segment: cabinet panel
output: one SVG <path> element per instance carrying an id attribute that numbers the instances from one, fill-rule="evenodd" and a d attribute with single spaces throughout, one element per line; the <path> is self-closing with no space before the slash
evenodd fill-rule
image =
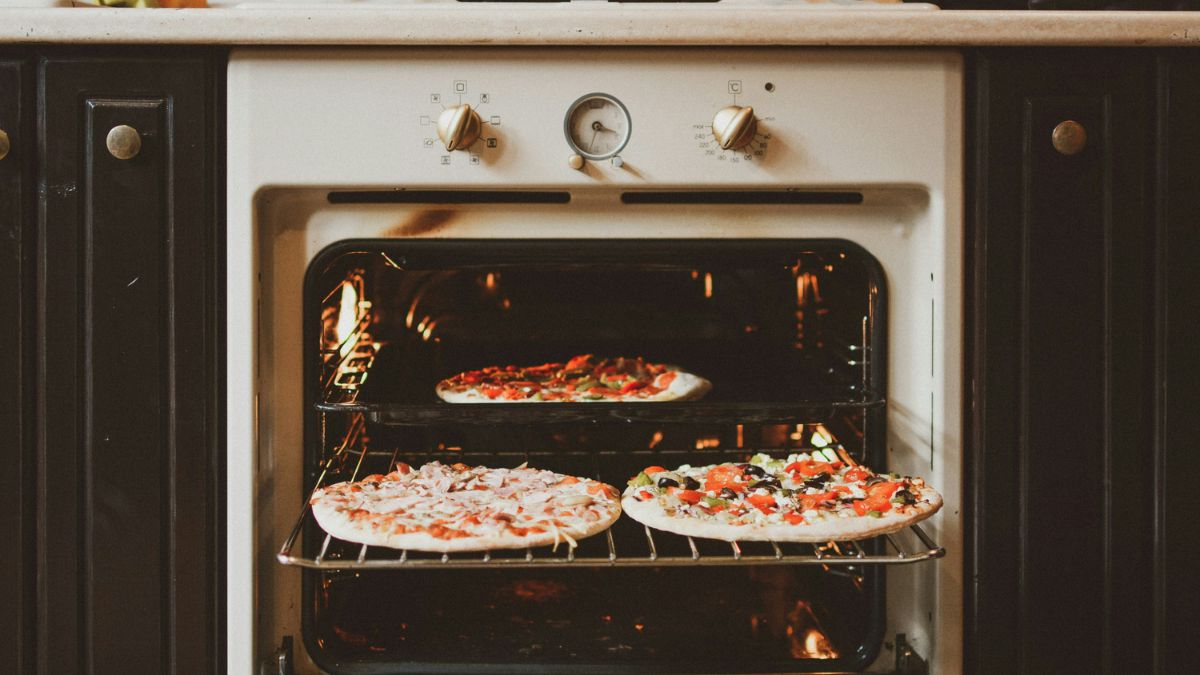
<path id="1" fill-rule="evenodd" d="M 49 672 L 212 672 L 215 668 L 215 478 L 212 461 L 217 436 L 213 403 L 215 332 L 213 180 L 211 170 L 211 68 L 205 56 L 161 58 L 143 55 L 136 59 L 45 58 L 39 68 L 43 195 L 41 203 L 41 369 L 44 377 L 38 541 L 44 581 L 40 588 L 39 627 L 50 639 L 39 644 L 39 667 Z M 109 134 L 121 125 L 140 148 L 110 151 Z"/>
<path id="2" fill-rule="evenodd" d="M 1153 342 L 1152 224 L 1148 184 L 1153 154 L 1153 57 L 1146 53 L 1087 50 L 992 50 L 977 53 L 974 91 L 976 116 L 974 279 L 971 444 L 967 461 L 974 531 L 966 602 L 969 615 L 968 668 L 978 672 L 1137 672 L 1145 669 L 1152 642 L 1149 566 L 1154 552 L 1147 536 L 1153 526 L 1152 412 Z M 1057 149 L 1052 141 L 1056 126 L 1073 120 L 1087 133 L 1083 148 Z"/>
<path id="3" fill-rule="evenodd" d="M 32 200 L 32 83 L 27 62 L 0 53 L 0 206 L 0 318 L 0 397 L 0 468 L 0 535 L 5 543 L 4 555 L 0 555 L 0 663 L 17 673 L 33 672 L 35 562 L 33 540 L 33 480 L 34 476 L 33 433 L 34 396 L 33 345 L 34 306 Z"/>
<path id="4" fill-rule="evenodd" d="M 1195 517 L 1197 512 L 1193 476 L 1200 474 L 1200 454 L 1196 451 L 1200 433 L 1200 396 L 1196 390 L 1200 377 L 1200 269 L 1195 262 L 1200 256 L 1200 121 L 1200 55 L 1189 50 L 1165 52 L 1160 59 L 1158 183 L 1157 187 L 1156 326 L 1158 332 L 1155 393 L 1156 415 L 1155 494 L 1160 495 L 1155 510 L 1154 623 L 1156 635 L 1155 670 L 1166 673 L 1186 672 L 1195 667 L 1190 656 L 1195 646 L 1195 618 L 1200 612 L 1200 596 L 1195 591 L 1195 576 L 1200 566 L 1200 537 L 1196 536 Z"/>

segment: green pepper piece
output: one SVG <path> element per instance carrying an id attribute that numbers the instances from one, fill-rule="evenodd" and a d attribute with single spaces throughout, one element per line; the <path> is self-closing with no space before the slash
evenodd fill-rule
<path id="1" fill-rule="evenodd" d="M 883 514 L 879 511 L 875 510 L 871 510 L 869 511 L 868 511 L 867 515 L 874 518 L 881 518 Z"/>
<path id="2" fill-rule="evenodd" d="M 644 472 L 639 472 L 639 474 L 627 482 L 630 487 L 640 487 L 651 486 L 653 483 L 652 479 Z"/>

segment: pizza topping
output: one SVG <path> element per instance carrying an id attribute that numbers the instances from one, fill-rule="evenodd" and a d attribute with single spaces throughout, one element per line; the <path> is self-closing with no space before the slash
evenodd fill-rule
<path id="1" fill-rule="evenodd" d="M 583 536 L 589 529 L 589 524 L 614 517 L 619 510 L 617 491 L 603 483 L 531 468 L 493 469 L 456 464 L 449 466 L 434 461 L 415 470 L 405 464 L 398 464 L 396 470 L 386 476 L 372 475 L 361 481 L 334 484 L 316 491 L 311 499 L 315 512 L 339 514 L 351 522 L 369 521 L 375 531 L 383 527 L 396 534 L 423 533 L 440 541 L 472 537 L 484 540 L 510 535 L 522 536 L 552 532 L 573 547 L 572 535 Z"/>
<path id="2" fill-rule="evenodd" d="M 840 518 L 881 518 L 888 512 L 911 513 L 917 504 L 927 502 L 923 496 L 924 482 L 921 478 L 902 477 L 892 474 L 877 475 L 865 467 L 846 465 L 831 452 L 818 450 L 811 453 L 796 453 L 782 460 L 759 453 L 748 463 L 729 463 L 696 467 L 685 465 L 671 472 L 658 465 L 648 467 L 631 479 L 626 493 L 639 501 L 657 500 L 664 510 L 674 516 L 735 525 L 758 525 L 777 524 L 800 525 Z"/>
<path id="3" fill-rule="evenodd" d="M 548 363 L 532 367 L 496 366 L 460 373 L 443 381 L 438 389 L 458 393 L 477 393 L 490 400 L 511 401 L 533 400 L 554 401 L 640 400 L 650 398 L 670 388 L 679 374 L 671 366 L 649 362 L 642 358 L 623 357 L 599 359 L 589 353 L 573 357 L 565 363 Z"/>

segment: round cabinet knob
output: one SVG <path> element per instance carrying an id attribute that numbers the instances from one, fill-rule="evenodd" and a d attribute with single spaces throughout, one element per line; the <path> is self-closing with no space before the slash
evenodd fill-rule
<path id="1" fill-rule="evenodd" d="M 471 109 L 470 104 L 463 104 L 445 109 L 439 116 L 437 122 L 437 133 L 448 151 L 464 149 L 470 146 L 480 136 L 482 123 L 479 115 Z"/>
<path id="2" fill-rule="evenodd" d="M 139 132 L 133 127 L 126 125 L 117 125 L 110 130 L 106 138 L 106 147 L 113 157 L 120 160 L 130 160 L 137 156 L 141 149 L 142 143 Z"/>
<path id="3" fill-rule="evenodd" d="M 722 149 L 738 149 L 744 147 L 752 141 L 756 132 L 756 121 L 753 108 L 748 106 L 744 107 L 734 105 L 723 108 L 716 113 L 713 119 L 712 131 Z"/>
<path id="4" fill-rule="evenodd" d="M 1066 120 L 1056 125 L 1052 132 L 1052 145 L 1059 153 L 1069 156 L 1077 154 L 1085 148 L 1087 141 L 1087 134 L 1083 125 L 1073 120 Z"/>
<path id="5" fill-rule="evenodd" d="M 0 128 L 0 161 L 7 157 L 11 149 L 11 142 L 7 132 Z"/>

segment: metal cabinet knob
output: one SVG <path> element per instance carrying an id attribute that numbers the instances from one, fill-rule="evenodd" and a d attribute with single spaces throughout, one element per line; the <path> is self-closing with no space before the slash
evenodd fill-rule
<path id="1" fill-rule="evenodd" d="M 1066 120 L 1057 124 L 1052 133 L 1052 145 L 1059 153 L 1068 156 L 1077 154 L 1085 148 L 1087 141 L 1087 134 L 1084 126 L 1073 120 Z"/>
<path id="2" fill-rule="evenodd" d="M 106 148 L 115 159 L 128 160 L 137 156 L 141 149 L 142 142 L 138 131 L 129 125 L 117 125 L 110 130 L 106 138 Z"/>
<path id="3" fill-rule="evenodd" d="M 7 157 L 11 149 L 11 144 L 10 139 L 6 131 L 0 128 L 0 161 Z"/>

